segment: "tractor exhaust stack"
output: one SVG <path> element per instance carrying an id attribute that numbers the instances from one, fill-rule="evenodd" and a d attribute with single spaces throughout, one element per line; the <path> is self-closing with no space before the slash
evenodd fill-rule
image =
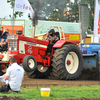
<path id="1" fill-rule="evenodd" d="M 34 38 L 35 36 L 35 26 L 37 25 L 38 21 L 38 17 L 36 12 L 35 11 L 32 19 L 33 28 L 32 29 L 32 33 L 31 37 Z"/>

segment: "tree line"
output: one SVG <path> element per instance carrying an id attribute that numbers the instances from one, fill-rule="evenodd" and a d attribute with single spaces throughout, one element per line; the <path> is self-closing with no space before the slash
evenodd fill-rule
<path id="1" fill-rule="evenodd" d="M 79 22 L 79 4 L 88 4 L 88 5 L 90 12 L 90 19 L 89 24 L 91 29 L 93 30 L 94 18 L 94 12 L 95 0 L 28 0 L 30 3 L 34 11 L 37 12 L 38 18 L 38 20 L 56 21 L 71 22 Z M 22 12 L 15 12 L 14 15 L 14 16 L 16 19 L 18 15 L 20 17 L 24 15 L 23 14 Z M 12 9 L 14 6 L 14 1 L 16 0 L 7 0 L 8 3 L 10 3 Z M 12 17 L 10 14 L 9 17 Z M 30 15 L 27 16 L 30 18 Z"/>

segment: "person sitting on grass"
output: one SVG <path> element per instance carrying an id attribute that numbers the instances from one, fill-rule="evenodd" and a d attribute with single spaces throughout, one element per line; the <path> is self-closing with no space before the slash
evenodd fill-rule
<path id="1" fill-rule="evenodd" d="M 3 76 L 5 77 L 3 77 L 6 81 L 7 79 L 5 86 L 4 84 L 1 88 L 0 86 L 0 92 L 2 93 L 6 93 L 10 90 L 15 93 L 20 93 L 20 86 L 21 86 L 24 75 L 24 71 L 23 68 L 16 63 L 16 58 L 15 57 L 11 57 L 10 60 L 10 65 L 12 65 L 8 67 L 6 72 Z"/>

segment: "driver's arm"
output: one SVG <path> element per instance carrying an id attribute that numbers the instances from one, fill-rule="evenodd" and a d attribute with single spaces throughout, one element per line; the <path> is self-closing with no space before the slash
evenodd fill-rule
<path id="1" fill-rule="evenodd" d="M 46 41 L 47 39 L 48 41 L 49 35 L 49 33 L 47 33 Z"/>

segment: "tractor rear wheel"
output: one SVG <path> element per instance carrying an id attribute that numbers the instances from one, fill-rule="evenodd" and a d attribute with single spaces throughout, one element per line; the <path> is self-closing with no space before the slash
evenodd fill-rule
<path id="1" fill-rule="evenodd" d="M 66 79 L 64 80 L 71 79 L 77 79 L 81 73 L 81 72 L 83 68 L 83 61 L 81 52 L 78 46 L 77 46 L 73 44 L 65 44 L 64 46 L 59 49 L 56 49 L 55 52 L 53 56 L 52 63 L 53 61 L 52 65 L 53 69 L 52 69 L 53 71 L 53 73 L 57 78 L 62 79 Z"/>

